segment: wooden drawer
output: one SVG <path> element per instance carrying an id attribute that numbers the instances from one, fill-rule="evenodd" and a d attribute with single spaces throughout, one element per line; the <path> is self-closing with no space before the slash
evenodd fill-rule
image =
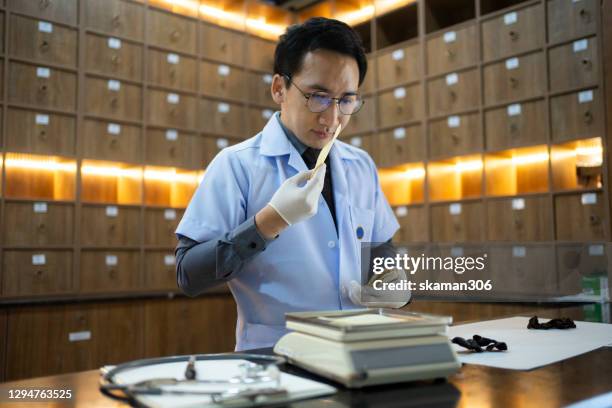
<path id="1" fill-rule="evenodd" d="M 213 133 L 223 135 L 245 138 L 244 126 L 243 122 L 244 114 L 244 108 L 242 105 L 203 98 L 200 101 L 199 118 L 200 122 L 199 129 L 205 132 Z"/>
<path id="2" fill-rule="evenodd" d="M 200 168 L 205 168 L 220 151 L 226 147 L 238 143 L 239 140 L 230 138 L 207 136 L 202 136 L 193 139 L 194 149 L 193 147 L 194 155 L 195 167 Z"/>
<path id="3" fill-rule="evenodd" d="M 146 208 L 145 211 L 145 235 L 144 237 L 146 246 L 164 246 L 170 248 L 172 248 L 176 246 L 178 242 L 175 233 L 176 228 L 185 211 L 171 208 L 167 209 Z"/>
<path id="4" fill-rule="evenodd" d="M 200 44 L 201 48 L 200 55 L 205 58 L 228 63 L 240 65 L 244 63 L 243 57 L 244 53 L 244 34 L 203 23 L 200 28 Z"/>
<path id="5" fill-rule="evenodd" d="M 173 53 L 159 51 L 154 49 L 148 49 L 148 77 L 150 82 L 156 85 L 194 92 L 196 91 L 196 79 L 197 61 L 193 58 Z"/>
<path id="6" fill-rule="evenodd" d="M 81 245 L 86 246 L 113 247 L 122 246 L 135 246 L 139 245 L 141 224 L 140 219 L 140 210 L 136 208 L 112 206 L 105 206 L 83 205 L 81 212 Z"/>
<path id="7" fill-rule="evenodd" d="M 247 134 L 249 137 L 254 135 L 262 131 L 265 126 L 273 115 L 274 111 L 270 109 L 252 108 L 248 108 L 248 119 Z"/>
<path id="8" fill-rule="evenodd" d="M 247 40 L 247 51 L 248 55 L 247 60 L 247 66 L 252 69 L 270 73 L 273 72 L 274 64 L 274 56 L 276 45 L 277 43 L 251 36 Z"/>
<path id="9" fill-rule="evenodd" d="M 478 242 L 482 241 L 484 234 L 482 230 L 482 221 L 483 206 L 481 202 L 470 202 L 464 203 L 440 204 L 431 206 L 432 234 L 432 242 Z"/>
<path id="10" fill-rule="evenodd" d="M 144 20 L 145 13 L 143 5 L 126 0 L 85 0 L 85 27 L 98 31 L 129 38 L 139 41 L 143 40 Z"/>
<path id="11" fill-rule="evenodd" d="M 552 208 L 548 197 L 517 197 L 512 199 L 490 200 L 487 204 L 488 232 L 487 239 L 495 241 L 517 241 L 521 242 L 530 241 L 548 241 L 553 240 L 552 233 Z"/>
<path id="12" fill-rule="evenodd" d="M 521 99 L 543 95 L 546 87 L 545 78 L 545 65 L 543 53 L 539 52 L 519 57 L 514 57 L 504 61 L 485 66 L 484 71 L 484 88 L 485 103 L 490 104 Z"/>
<path id="13" fill-rule="evenodd" d="M 70 116 L 54 114 L 40 113 L 34 111 L 12 108 L 8 108 L 6 143 L 8 151 L 17 152 L 23 152 L 39 154 L 54 154 L 66 156 L 72 156 L 75 152 L 75 118 Z"/>
<path id="14" fill-rule="evenodd" d="M 145 265 L 144 284 L 146 289 L 151 290 L 167 290 L 178 291 L 176 268 L 174 253 L 174 251 L 147 251 L 145 254 Z"/>
<path id="15" fill-rule="evenodd" d="M 555 216 L 557 239 L 568 241 L 582 241 L 603 240 L 607 239 L 605 232 L 606 213 L 605 204 L 602 193 L 570 194 L 559 195 L 555 197 Z"/>
<path id="16" fill-rule="evenodd" d="M 419 80 L 421 76 L 421 69 L 420 48 L 418 43 L 390 50 L 377 57 L 378 89 L 391 87 L 413 81 Z"/>
<path id="17" fill-rule="evenodd" d="M 137 44 L 111 37 L 105 37 L 87 33 L 85 50 L 86 56 L 85 66 L 87 71 L 117 77 L 138 81 L 142 80 L 142 46 Z"/>
<path id="18" fill-rule="evenodd" d="M 271 92 L 272 74 L 266 74 L 246 72 L 245 74 L 249 93 L 248 96 L 250 101 L 255 104 L 267 106 L 276 106 L 276 104 L 272 98 Z"/>
<path id="19" fill-rule="evenodd" d="M 130 120 L 140 120 L 142 116 L 142 90 L 140 86 L 130 84 L 113 79 L 105 79 L 89 77 L 85 80 L 86 87 L 85 94 L 85 109 L 86 113 L 105 117 Z"/>
<path id="20" fill-rule="evenodd" d="M 592 85 L 597 83 L 599 79 L 599 71 L 600 63 L 598 53 L 596 36 L 591 38 L 578 40 L 572 43 L 549 49 L 550 69 L 550 86 L 552 91 L 574 88 Z"/>
<path id="21" fill-rule="evenodd" d="M 443 77 L 428 81 L 429 113 L 432 115 L 440 115 L 468 109 L 478 106 L 479 102 L 480 85 L 479 75 L 477 69 L 472 69 L 465 71 L 451 73 Z M 411 103 L 418 105 L 417 100 L 411 100 Z"/>
<path id="22" fill-rule="evenodd" d="M 560 0 L 550 0 L 547 2 L 548 16 L 548 38 L 550 43 L 555 43 L 595 33 L 597 28 L 598 5 L 596 0 L 582 0 L 578 1 Z"/>
<path id="23" fill-rule="evenodd" d="M 20 0 L 8 0 L 8 8 L 16 12 L 51 21 L 73 25 L 77 25 L 77 18 L 78 14 L 77 5 L 77 0 L 41 0 L 37 1 L 33 0 L 28 1 Z"/>
<path id="24" fill-rule="evenodd" d="M 476 25 L 471 25 L 455 30 L 449 31 L 431 38 L 427 39 L 427 53 L 428 75 L 435 75 L 453 71 L 471 65 L 475 65 L 478 59 L 477 34 L 477 29 Z M 419 59 L 417 55 L 416 59 Z"/>
<path id="25" fill-rule="evenodd" d="M 368 70 L 362 84 L 360 85 L 359 92 L 362 94 L 366 94 L 372 92 L 376 89 L 375 80 L 376 79 L 374 69 L 375 64 L 376 60 L 372 57 L 368 57 L 367 60 L 368 66 Z"/>
<path id="26" fill-rule="evenodd" d="M 162 126 L 180 127 L 196 129 L 196 98 L 188 95 L 157 90 L 150 89 L 148 91 L 149 109 L 148 120 L 150 124 Z"/>
<path id="27" fill-rule="evenodd" d="M 8 246 L 15 246 L 19 245 L 26 246 L 69 245 L 73 243 L 73 227 L 74 209 L 72 205 L 58 204 L 44 202 L 30 203 L 6 202 L 3 226 L 4 232 L 4 244 Z"/>
<path id="28" fill-rule="evenodd" d="M 395 243 L 428 242 L 428 221 L 426 208 L 419 206 L 398 206 L 393 209 L 400 225 L 398 232 L 394 238 Z"/>
<path id="29" fill-rule="evenodd" d="M 345 135 L 359 134 L 368 132 L 374 129 L 375 123 L 375 108 L 376 98 L 373 96 L 363 98 L 364 104 L 358 113 L 351 116 L 345 131 L 341 132 Z"/>
<path id="30" fill-rule="evenodd" d="M 423 105 L 417 101 L 422 101 L 422 96 L 421 85 L 414 85 L 405 87 L 399 87 L 389 91 L 379 94 L 378 99 L 379 114 L 381 127 L 387 127 L 396 126 L 411 121 L 416 120 L 421 118 L 423 114 Z"/>
<path id="31" fill-rule="evenodd" d="M 200 90 L 203 94 L 215 97 L 226 98 L 231 98 L 241 100 L 245 99 L 245 73 L 243 70 L 225 65 L 206 62 L 202 62 L 200 68 Z M 268 94 L 270 91 L 270 86 L 268 86 Z M 257 77 L 262 76 L 256 74 Z"/>
<path id="32" fill-rule="evenodd" d="M 366 135 L 362 136 L 352 136 L 347 139 L 343 138 L 345 142 L 366 151 L 375 162 L 377 164 L 380 162 L 379 157 L 379 148 L 378 144 L 379 136 L 371 135 Z"/>
<path id="33" fill-rule="evenodd" d="M 64 110 L 74 110 L 76 105 L 76 85 L 77 81 L 76 74 L 65 71 L 15 62 L 10 62 L 9 69 L 8 98 L 9 102 L 20 103 Z"/>
<path id="34" fill-rule="evenodd" d="M 77 63 L 77 30 L 48 22 L 29 18 L 16 15 L 12 15 L 10 23 L 9 44 L 10 55 L 17 57 L 39 61 L 43 63 L 48 63 L 75 67 Z"/>
<path id="35" fill-rule="evenodd" d="M 377 164 L 382 167 L 387 167 L 396 166 L 404 163 L 424 160 L 425 154 L 425 145 L 420 124 L 407 127 L 399 127 L 381 132 L 375 137 L 378 141 L 379 160 Z"/>
<path id="36" fill-rule="evenodd" d="M 55 250 L 35 250 L 31 251 L 21 250 L 5 250 L 3 255 L 3 279 L 2 292 L 4 296 L 22 296 L 56 294 L 70 292 L 72 287 L 72 252 Z"/>
<path id="37" fill-rule="evenodd" d="M 604 119 L 601 94 L 598 88 L 559 96 L 551 98 L 551 111 L 552 133 L 553 140 L 558 141 L 563 141 L 572 139 L 598 137 L 603 136 L 603 125 Z"/>
<path id="38" fill-rule="evenodd" d="M 145 163 L 167 166 L 173 166 L 185 168 L 189 168 L 193 167 L 193 161 L 192 157 L 193 147 L 193 139 L 198 136 L 192 134 L 180 132 L 173 129 L 164 130 L 162 129 L 153 129 L 149 128 L 146 132 L 146 146 Z"/>
<path id="39" fill-rule="evenodd" d="M 149 9 L 147 15 L 148 19 L 147 22 L 148 30 L 147 35 L 150 43 L 154 45 L 175 51 L 196 54 L 196 36 L 197 21 L 164 11 L 153 9 Z"/>
<path id="40" fill-rule="evenodd" d="M 0 50 L 3 54 L 5 50 L 4 41 L 4 36 L 5 18 L 5 14 L 2 10 L 2 12 L 0 12 L 0 39 L 1 43 L 0 46 Z M 0 370 L 0 374 L 1 376 L 1 372 Z"/>
<path id="41" fill-rule="evenodd" d="M 142 146 L 141 131 L 140 127 L 116 123 L 85 119 L 84 124 L 83 145 L 83 157 L 135 163 L 140 161 L 140 153 Z"/>
<path id="42" fill-rule="evenodd" d="M 488 61 L 494 59 L 505 57 L 532 50 L 543 46 L 545 41 L 544 14 L 543 6 L 539 4 L 513 11 L 482 23 L 482 38 L 483 60 Z"/>
<path id="43" fill-rule="evenodd" d="M 546 107 L 545 102 L 541 100 L 527 102 L 509 105 L 501 108 L 485 111 L 485 129 L 487 150 L 500 150 L 505 148 L 525 145 L 530 144 L 546 143 L 547 139 L 546 134 Z"/>
<path id="44" fill-rule="evenodd" d="M 597 243 L 580 243 L 578 244 L 571 244 L 559 245 L 557 248 L 557 268 L 559 276 L 559 287 L 560 295 L 595 294 L 584 279 L 590 280 L 600 278 L 602 275 L 607 277 L 609 269 L 609 245 Z"/>
<path id="45" fill-rule="evenodd" d="M 480 115 L 476 113 L 462 115 L 450 116 L 444 119 L 432 121 L 429 128 L 429 157 L 435 157 L 450 156 L 481 151 L 482 147 L 482 141 L 480 121 Z"/>
<path id="46" fill-rule="evenodd" d="M 85 250 L 81 252 L 80 272 L 80 293 L 103 292 L 116 292 L 128 290 L 137 290 L 140 286 L 140 253 L 137 251 L 127 251 L 123 250 L 117 251 L 89 250 Z"/>

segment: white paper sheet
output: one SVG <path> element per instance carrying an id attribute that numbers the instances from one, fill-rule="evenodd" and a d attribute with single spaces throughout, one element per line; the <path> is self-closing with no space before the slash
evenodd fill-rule
<path id="1" fill-rule="evenodd" d="M 465 349 L 453 344 L 461 363 L 475 364 L 507 369 L 528 370 L 550 364 L 582 354 L 612 343 L 612 324 L 597 323 L 576 321 L 576 329 L 560 330 L 556 329 L 546 330 L 539 330 L 527 329 L 529 317 L 514 317 L 503 319 L 493 320 L 450 327 L 448 332 L 449 340 L 457 336 L 470 339 L 475 334 L 505 342 L 509 349 L 504 352 L 490 352 L 476 353 L 464 352 Z M 545 321 L 549 319 L 539 319 Z"/>

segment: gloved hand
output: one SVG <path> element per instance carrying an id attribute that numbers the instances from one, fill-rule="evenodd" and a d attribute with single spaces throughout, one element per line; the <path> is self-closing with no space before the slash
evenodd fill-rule
<path id="1" fill-rule="evenodd" d="M 326 170 L 326 165 L 322 165 L 315 173 L 313 177 L 309 180 L 313 170 L 301 172 L 285 181 L 274 194 L 269 203 L 270 206 L 290 225 L 294 224 L 309 218 L 317 213 L 319 198 L 323 189 Z"/>
<path id="2" fill-rule="evenodd" d="M 399 282 L 407 279 L 406 274 L 404 270 L 393 269 L 382 274 L 373 276 L 365 286 L 360 285 L 360 283 L 354 280 L 350 282 L 349 293 L 349 297 L 354 304 L 370 308 L 400 308 L 406 305 L 411 300 L 411 292 L 408 290 L 401 291 L 379 290 L 374 289 L 374 281 L 379 280 L 386 283 Z"/>

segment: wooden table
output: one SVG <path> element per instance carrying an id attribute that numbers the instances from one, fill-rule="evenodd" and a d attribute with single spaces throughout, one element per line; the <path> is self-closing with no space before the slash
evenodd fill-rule
<path id="1" fill-rule="evenodd" d="M 468 365 L 464 365 L 459 373 L 450 377 L 447 383 L 418 382 L 370 388 L 353 391 L 341 388 L 337 394 L 326 398 L 297 402 L 290 406 L 298 408 L 325 406 L 330 407 L 411 407 L 433 406 L 454 407 L 559 407 L 604 393 L 612 391 L 612 347 L 605 347 L 568 360 L 530 371 L 518 371 Z M 456 323 L 519 315 L 531 316 L 535 314 L 547 318 L 567 316 L 580 321 L 585 318 L 586 309 L 581 305 L 546 305 L 467 303 L 417 301 L 410 305 L 409 310 L 452 315 Z M 126 405 L 103 396 L 97 389 L 99 374 L 96 369 L 77 373 L 30 379 L 0 384 L 0 405 L 6 402 L 7 389 L 20 388 L 59 388 L 72 390 L 74 397 L 71 401 L 48 403 L 21 402 L 8 404 L 7 407 L 56 407 L 65 406 L 88 407 L 117 407 Z M 300 369 L 288 369 L 294 373 L 305 374 Z M 609 317 L 610 305 L 605 305 Z"/>

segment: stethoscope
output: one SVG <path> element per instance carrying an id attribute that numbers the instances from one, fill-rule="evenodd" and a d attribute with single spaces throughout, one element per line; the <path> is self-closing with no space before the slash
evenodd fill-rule
<path id="1" fill-rule="evenodd" d="M 99 389 L 105 396 L 136 406 L 145 406 L 136 399 L 138 395 L 201 395 L 211 397 L 211 402 L 219 404 L 234 403 L 243 400 L 252 403 L 260 403 L 265 398 L 287 396 L 287 390 L 280 385 L 280 371 L 278 366 L 286 362 L 285 358 L 277 356 L 242 353 L 235 354 L 207 354 L 187 356 L 177 356 L 139 360 L 102 368 Z M 133 369 L 160 364 L 186 362 L 185 379 L 171 378 L 156 378 L 129 384 L 119 384 L 114 381 L 116 375 Z M 195 361 L 213 361 L 216 360 L 248 360 L 240 366 L 240 374 L 228 379 L 197 379 L 197 374 L 195 368 Z M 219 389 L 202 391 L 178 389 L 172 389 L 172 386 L 183 385 L 198 385 L 196 384 L 219 385 Z"/>

